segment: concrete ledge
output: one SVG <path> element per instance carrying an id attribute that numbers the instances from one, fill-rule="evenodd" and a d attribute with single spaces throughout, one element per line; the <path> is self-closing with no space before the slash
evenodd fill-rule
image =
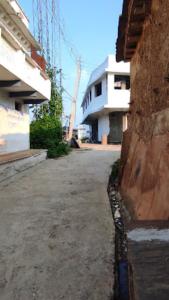
<path id="1" fill-rule="evenodd" d="M 133 291 L 132 299 L 143 300 L 168 300 L 169 290 L 169 262 L 169 221 L 159 220 L 161 221 L 137 221 L 131 222 L 126 226 L 127 230 L 128 246 L 128 256 L 130 264 L 130 279 L 132 286 Z"/>
<path id="2" fill-rule="evenodd" d="M 1 182 L 23 171 L 34 166 L 35 165 L 45 160 L 46 160 L 47 154 L 47 150 L 37 150 L 35 151 L 31 151 L 31 155 L 27 157 L 22 157 L 18 159 L 14 159 L 13 161 L 7 161 L 2 164 L 0 164 L 0 182 Z"/>

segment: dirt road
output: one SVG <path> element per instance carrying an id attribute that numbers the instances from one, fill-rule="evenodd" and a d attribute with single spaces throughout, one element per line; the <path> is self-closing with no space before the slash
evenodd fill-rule
<path id="1" fill-rule="evenodd" d="M 83 151 L 75 151 L 68 156 L 57 160 L 49 160 L 14 177 L 9 181 L 0 185 L 0 300 L 59 300 L 63 299 L 70 300 L 106 300 L 111 298 L 113 279 L 114 237 L 114 231 L 109 203 L 106 191 L 106 187 L 111 164 L 119 157 L 119 152 L 81 150 Z"/>

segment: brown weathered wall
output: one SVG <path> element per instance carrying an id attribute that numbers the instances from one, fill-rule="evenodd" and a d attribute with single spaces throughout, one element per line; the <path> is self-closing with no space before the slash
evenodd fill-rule
<path id="1" fill-rule="evenodd" d="M 169 9 L 169 1 L 163 0 L 153 0 L 152 7 L 152 13 L 150 17 L 146 22 L 142 36 L 136 52 L 131 63 L 131 84 L 132 88 L 131 95 L 131 108 L 129 132 L 130 142 L 127 161 L 125 163 L 121 184 L 121 190 L 130 208 L 137 219 L 169 219 L 169 23 L 168 19 Z"/>

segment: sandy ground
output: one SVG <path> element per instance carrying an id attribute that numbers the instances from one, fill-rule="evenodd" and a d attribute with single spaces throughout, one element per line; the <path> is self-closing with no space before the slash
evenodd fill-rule
<path id="1" fill-rule="evenodd" d="M 113 282 L 114 234 L 114 230 L 109 202 L 106 191 L 106 187 L 111 164 L 119 157 L 119 152 L 104 151 L 81 150 L 72 152 L 69 156 L 56 160 L 48 160 L 31 169 L 23 172 L 0 185 L 1 190 L 0 195 L 0 300 L 59 300 L 63 299 L 70 300 L 110 300 Z"/>

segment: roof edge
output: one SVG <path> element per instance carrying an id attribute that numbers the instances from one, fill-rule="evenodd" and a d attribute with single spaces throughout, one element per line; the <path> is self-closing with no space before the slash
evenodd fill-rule
<path id="1" fill-rule="evenodd" d="M 38 50 L 42 50 L 42 48 L 38 41 L 36 40 L 31 32 L 24 22 L 20 19 L 15 10 L 11 5 L 10 1 L 2 0 L 1 0 L 1 4 L 4 8 L 10 15 L 13 20 L 20 29 L 25 37 L 32 45 L 34 49 Z M 20 8 L 20 5 L 19 6 Z"/>
<path id="2" fill-rule="evenodd" d="M 152 0 L 123 0 L 123 7 L 121 16 L 119 18 L 118 32 L 118 36 L 116 44 L 116 58 L 117 62 L 123 61 L 126 62 L 130 62 L 135 53 L 138 44 L 142 35 L 144 24 L 146 20 L 149 16 L 151 12 Z"/>

